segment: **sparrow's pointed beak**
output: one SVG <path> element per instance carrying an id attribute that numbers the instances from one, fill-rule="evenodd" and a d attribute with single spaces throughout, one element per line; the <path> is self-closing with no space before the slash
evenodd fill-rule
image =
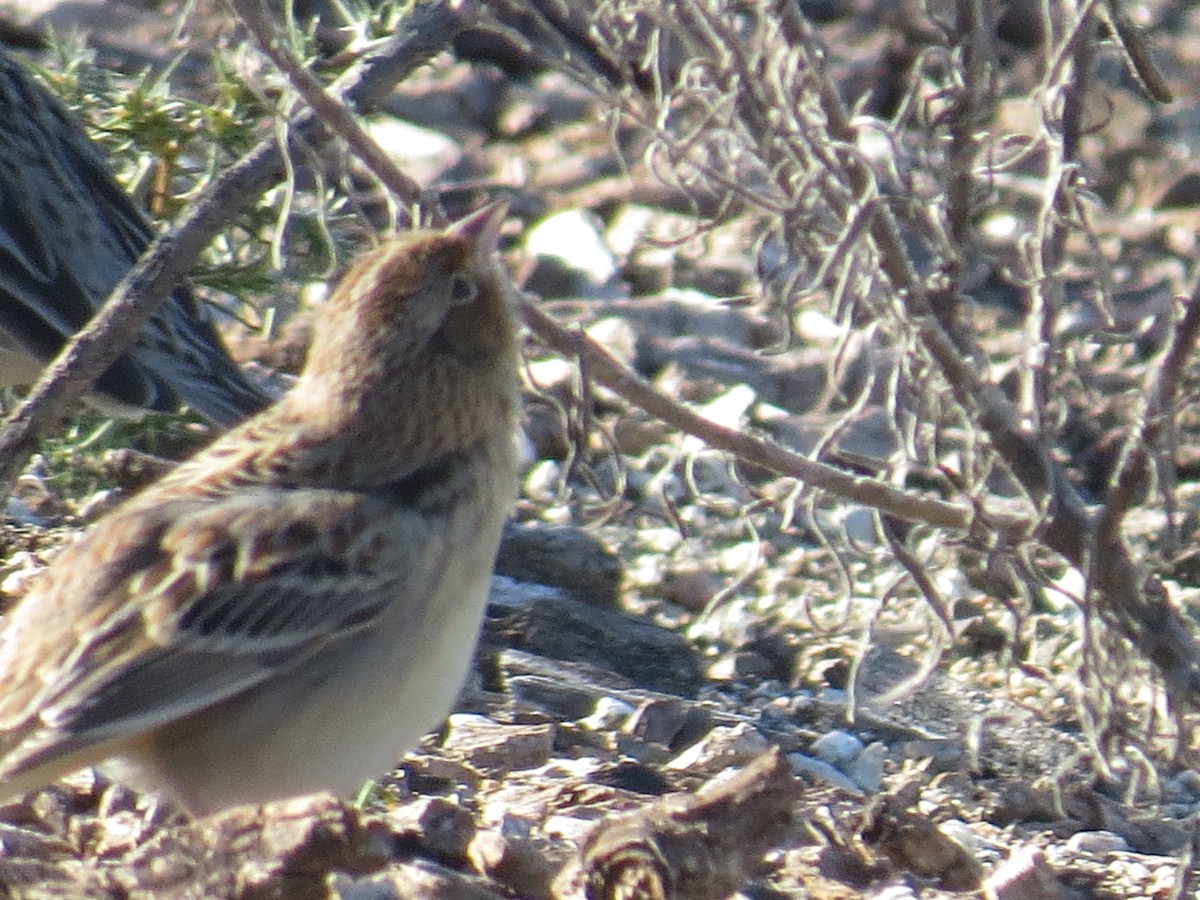
<path id="1" fill-rule="evenodd" d="M 497 250 L 501 229 L 506 218 L 509 207 L 508 199 L 501 199 L 488 204 L 453 223 L 446 230 L 448 234 L 459 235 L 469 239 L 475 244 L 480 256 L 487 256 Z"/>

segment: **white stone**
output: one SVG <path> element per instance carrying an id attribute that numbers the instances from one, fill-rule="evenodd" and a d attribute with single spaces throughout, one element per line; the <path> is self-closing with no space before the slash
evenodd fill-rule
<path id="1" fill-rule="evenodd" d="M 1071 836 L 1066 843 L 1067 848 L 1073 852 L 1106 853 L 1110 852 L 1127 851 L 1129 846 L 1126 840 L 1120 835 L 1113 832 L 1102 830 L 1082 831 Z"/>
<path id="2" fill-rule="evenodd" d="M 588 212 L 577 210 L 569 210 L 548 217 L 529 230 L 526 236 L 526 251 L 534 256 L 548 256 L 560 259 L 569 267 L 584 273 L 595 284 L 604 285 L 616 276 L 617 270 L 615 259 L 603 239 L 595 216 Z"/>
<path id="3" fill-rule="evenodd" d="M 584 729 L 593 731 L 610 730 L 620 727 L 636 710 L 633 706 L 616 698 L 604 696 L 598 699 L 592 713 L 577 722 Z"/>
<path id="4" fill-rule="evenodd" d="M 885 746 L 879 742 L 873 742 L 862 751 L 846 770 L 852 779 L 865 791 L 869 793 L 876 793 L 882 788 L 886 750 Z"/>
<path id="5" fill-rule="evenodd" d="M 853 761 L 864 750 L 864 745 L 861 740 L 852 734 L 842 730 L 833 730 L 823 735 L 814 741 L 811 747 L 812 752 L 820 759 L 837 766 L 841 767 Z"/>
<path id="6" fill-rule="evenodd" d="M 791 753 L 787 758 L 794 774 L 804 774 L 818 779 L 848 792 L 856 796 L 862 796 L 864 792 L 855 782 L 835 767 L 821 760 L 798 753 Z"/>

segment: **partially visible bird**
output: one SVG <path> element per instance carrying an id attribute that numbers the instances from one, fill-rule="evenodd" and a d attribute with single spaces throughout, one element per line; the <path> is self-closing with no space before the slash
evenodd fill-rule
<path id="1" fill-rule="evenodd" d="M 232 806 L 332 789 L 343 793 L 388 770 L 408 746 L 444 718 L 463 680 L 481 620 L 503 522 L 514 502 L 517 482 L 518 357 L 511 285 L 493 254 L 505 208 L 494 204 L 443 230 L 419 230 L 392 240 L 355 263 L 318 317 L 310 358 L 297 383 L 276 405 L 238 427 L 122 506 L 58 556 L 17 606 L 0 636 L 0 797 L 23 794 L 77 768 L 115 757 L 108 770 L 120 780 L 173 797 L 198 816 Z"/>
<path id="2" fill-rule="evenodd" d="M 151 225 L 116 180 L 109 165 L 69 111 L 15 59 L 0 51 L 0 238 L 0 385 L 31 384 L 69 338 L 85 325 L 155 236 Z M 98 379 L 92 400 L 103 410 L 125 415 L 144 410 L 173 410 L 185 404 L 217 425 L 230 426 L 268 405 L 270 399 L 237 367 L 192 291 L 181 285 L 163 304 L 141 334 L 136 344 Z"/>

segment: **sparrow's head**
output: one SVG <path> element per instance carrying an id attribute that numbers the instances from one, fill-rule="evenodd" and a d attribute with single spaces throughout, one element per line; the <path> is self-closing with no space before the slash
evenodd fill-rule
<path id="1" fill-rule="evenodd" d="M 487 206 L 442 230 L 421 229 L 392 239 L 355 261 L 314 323 L 312 350 L 301 380 L 293 392 L 298 403 L 324 406 L 326 416 L 352 418 L 357 425 L 419 430 L 422 435 L 454 434 L 458 443 L 471 442 L 490 429 L 513 430 L 517 399 L 517 331 L 512 284 L 496 257 L 497 241 L 508 205 L 501 202 Z"/>
<path id="2" fill-rule="evenodd" d="M 395 237 L 359 258 L 349 269 L 315 322 L 313 346 L 304 376 L 324 378 L 333 373 L 361 374 L 357 368 L 396 370 L 423 366 L 439 356 L 465 365 L 484 364 L 497 357 L 509 357 L 515 338 L 511 293 L 507 278 L 494 258 L 507 204 L 500 202 L 489 205 L 442 230 L 418 230 Z"/>

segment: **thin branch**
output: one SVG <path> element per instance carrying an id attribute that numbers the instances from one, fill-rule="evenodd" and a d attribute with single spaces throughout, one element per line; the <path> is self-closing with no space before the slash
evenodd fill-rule
<path id="1" fill-rule="evenodd" d="M 286 47 L 282 36 L 266 6 L 258 0 L 228 0 L 253 35 L 259 48 L 286 77 L 308 107 L 326 128 L 340 136 L 355 154 L 399 201 L 410 207 L 417 205 L 424 197 L 424 193 L 417 183 L 392 164 L 386 152 L 359 122 L 347 101 L 334 98 Z"/>
<path id="2" fill-rule="evenodd" d="M 971 528 L 975 513 L 970 507 L 905 492 L 871 478 L 856 476 L 735 430 L 714 423 L 657 391 L 585 334 L 568 330 L 527 300 L 521 307 L 524 320 L 542 341 L 562 355 L 580 358 L 587 367 L 589 376 L 631 403 L 679 430 L 702 439 L 710 446 L 733 453 L 744 461 L 802 481 L 806 484 L 908 521 L 965 531 Z M 1011 516 L 988 521 L 1014 538 L 1029 528 L 1026 517 Z"/>

